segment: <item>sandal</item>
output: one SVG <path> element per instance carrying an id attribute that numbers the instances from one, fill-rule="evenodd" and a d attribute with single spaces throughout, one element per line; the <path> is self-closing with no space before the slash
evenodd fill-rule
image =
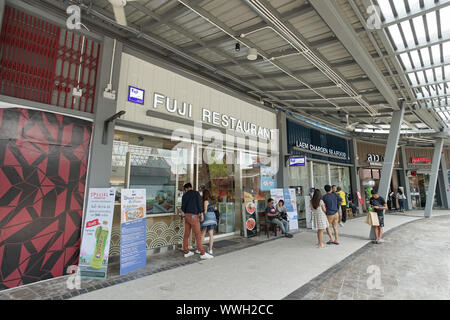
<path id="1" fill-rule="evenodd" d="M 341 244 L 338 242 L 333 242 L 333 244 L 337 245 Z"/>
<path id="2" fill-rule="evenodd" d="M 327 244 L 334 244 L 334 241 L 331 241 L 331 240 L 326 243 Z"/>

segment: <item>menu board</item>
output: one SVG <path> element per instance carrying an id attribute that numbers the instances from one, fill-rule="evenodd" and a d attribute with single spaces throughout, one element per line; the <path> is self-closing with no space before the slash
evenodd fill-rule
<path id="1" fill-rule="evenodd" d="M 145 217 L 146 199 L 146 189 L 122 189 L 121 198 L 121 239 L 120 262 L 120 274 L 122 275 L 146 266 L 146 221 Z"/>
<path id="2" fill-rule="evenodd" d="M 107 276 L 107 271 L 111 233 L 114 209 L 115 192 L 115 188 L 91 188 L 88 193 L 88 202 L 84 226 L 83 227 L 82 239 L 80 251 L 79 266 L 79 275 L 84 278 L 105 279 Z"/>
<path id="3" fill-rule="evenodd" d="M 295 189 L 270 189 L 271 196 L 274 200 L 274 205 L 276 206 L 278 204 L 279 200 L 283 200 L 286 211 L 288 217 L 289 227 L 290 230 L 294 230 L 298 229 L 298 218 L 297 203 L 296 198 Z"/>
<path id="4" fill-rule="evenodd" d="M 256 216 L 257 212 L 253 194 L 249 192 L 244 192 L 244 198 L 243 211 L 246 213 L 243 215 L 244 221 L 244 226 L 245 234 L 249 239 L 249 237 L 253 237 L 257 235 Z"/>

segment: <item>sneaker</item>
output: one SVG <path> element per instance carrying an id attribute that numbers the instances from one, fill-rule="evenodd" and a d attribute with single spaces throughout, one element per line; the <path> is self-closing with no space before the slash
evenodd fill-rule
<path id="1" fill-rule="evenodd" d="M 211 255 L 213 255 L 213 250 L 212 249 L 207 252 Z"/>
<path id="2" fill-rule="evenodd" d="M 201 252 L 197 249 L 196 251 L 195 249 L 195 254 L 200 254 Z"/>
<path id="3" fill-rule="evenodd" d="M 292 238 L 293 236 L 293 235 L 289 233 L 285 233 L 285 236 L 289 238 Z"/>
<path id="4" fill-rule="evenodd" d="M 190 253 L 186 253 L 185 252 L 184 257 L 187 258 L 194 255 L 195 254 L 191 251 L 188 252 Z"/>
<path id="5" fill-rule="evenodd" d="M 341 222 L 338 224 L 342 227 L 344 227 L 344 224 Z"/>
<path id="6" fill-rule="evenodd" d="M 206 259 L 210 259 L 214 258 L 213 256 L 208 253 L 204 252 L 206 253 L 202 255 L 200 255 L 200 258 L 205 260 Z"/>

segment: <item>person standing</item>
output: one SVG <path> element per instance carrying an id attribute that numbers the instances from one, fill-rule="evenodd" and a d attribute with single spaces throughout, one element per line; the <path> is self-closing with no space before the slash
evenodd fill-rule
<path id="1" fill-rule="evenodd" d="M 183 243 L 184 257 L 189 257 L 195 254 L 191 252 L 188 245 L 191 229 L 193 229 L 196 239 L 197 246 L 200 252 L 200 259 L 210 259 L 214 257 L 207 253 L 203 249 L 201 236 L 199 215 L 204 211 L 200 193 L 193 190 L 191 183 L 188 183 L 183 186 L 185 193 L 182 198 L 182 210 L 185 214 L 184 234 Z"/>
<path id="2" fill-rule="evenodd" d="M 332 188 L 330 185 L 326 185 L 324 188 L 327 194 L 323 196 L 323 201 L 325 204 L 326 209 L 325 213 L 327 217 L 330 226 L 333 228 L 335 241 L 330 240 L 326 244 L 334 244 L 339 245 L 338 226 L 339 219 L 338 206 L 338 199 L 336 194 L 332 193 Z M 327 233 L 330 231 L 328 227 Z"/>
<path id="3" fill-rule="evenodd" d="M 200 224 L 201 230 L 201 244 L 202 244 L 205 236 L 207 231 L 209 235 L 209 248 L 208 252 L 211 256 L 213 253 L 214 231 L 217 225 L 217 221 L 215 213 L 215 207 L 211 200 L 211 195 L 209 190 L 205 189 L 203 192 L 203 203 L 204 211 L 201 215 L 200 219 L 201 225 Z M 200 253 L 199 251 L 195 253 Z"/>
<path id="4" fill-rule="evenodd" d="M 274 200 L 271 198 L 268 199 L 268 204 L 266 209 L 265 212 L 270 222 L 274 224 L 280 228 L 285 236 L 291 238 L 294 236 L 288 232 L 289 228 L 289 225 L 287 221 L 279 218 L 280 214 L 276 212 L 276 210 L 274 207 Z"/>
<path id="5" fill-rule="evenodd" d="M 323 243 L 323 234 L 324 230 L 326 230 L 330 239 L 329 243 L 330 242 L 334 242 L 331 233 L 329 229 L 329 223 L 327 218 L 325 214 L 326 210 L 325 204 L 322 199 L 322 195 L 319 189 L 315 189 L 315 191 L 311 201 L 311 206 L 314 217 L 314 225 L 317 230 L 318 242 L 318 248 L 323 248 L 327 247 Z"/>
<path id="6" fill-rule="evenodd" d="M 379 226 L 374 226 L 375 230 L 376 239 L 374 243 L 378 244 L 382 242 L 382 238 L 384 223 L 384 210 L 387 210 L 388 208 L 386 201 L 380 196 L 379 196 L 378 192 L 376 189 L 372 190 L 372 197 L 370 200 L 370 204 L 372 209 L 377 213 L 379 222 Z"/>
<path id="7" fill-rule="evenodd" d="M 346 221 L 347 217 L 346 209 L 347 207 L 346 195 L 345 193 L 340 186 L 338 187 L 337 188 L 337 192 L 336 192 L 342 200 L 340 204 L 340 209 L 341 213 L 340 218 L 340 226 L 343 227 Z"/>
<path id="8" fill-rule="evenodd" d="M 342 199 L 338 193 L 337 192 L 337 187 L 338 186 L 334 185 L 330 188 L 332 188 L 332 194 L 334 194 L 335 195 L 337 199 L 338 215 L 338 222 L 341 227 L 343 226 L 342 221 L 342 216 L 341 205 Z"/>
<path id="9" fill-rule="evenodd" d="M 405 194 L 403 193 L 401 189 L 398 190 L 398 194 L 397 198 L 398 196 L 399 206 L 399 210 L 402 212 L 404 212 L 405 208 L 405 204 L 406 198 Z"/>

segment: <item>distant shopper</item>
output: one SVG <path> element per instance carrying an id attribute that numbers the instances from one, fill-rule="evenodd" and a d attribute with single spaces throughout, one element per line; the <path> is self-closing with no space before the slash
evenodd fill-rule
<path id="1" fill-rule="evenodd" d="M 204 211 L 200 193 L 193 190 L 191 182 L 184 185 L 185 193 L 182 198 L 182 210 L 185 214 L 185 225 L 183 243 L 184 256 L 187 257 L 194 255 L 194 253 L 190 251 L 188 246 L 189 238 L 192 229 L 193 229 L 196 239 L 197 246 L 200 252 L 200 259 L 210 259 L 214 257 L 207 253 L 203 249 L 201 236 L 199 215 Z"/>
<path id="2" fill-rule="evenodd" d="M 386 201 L 380 196 L 379 196 L 378 192 L 376 189 L 372 190 L 372 197 L 370 200 L 370 204 L 372 209 L 377 213 L 379 222 L 379 226 L 374 226 L 375 230 L 376 239 L 374 243 L 378 244 L 382 242 L 382 239 L 381 241 L 383 231 L 382 229 L 384 226 L 384 210 L 388 209 Z"/>
<path id="3" fill-rule="evenodd" d="M 214 231 L 217 225 L 217 221 L 215 213 L 215 205 L 212 203 L 210 190 L 204 189 L 203 192 L 203 202 L 204 212 L 200 214 L 201 230 L 201 239 L 200 246 L 202 246 L 204 238 L 207 231 L 209 235 L 209 248 L 208 252 L 211 256 L 213 253 Z M 200 253 L 198 248 L 196 253 Z"/>
<path id="4" fill-rule="evenodd" d="M 392 191 L 390 195 L 391 201 L 391 209 L 392 211 L 396 211 L 398 209 L 397 206 L 397 198 L 395 192 Z"/>
<path id="5" fill-rule="evenodd" d="M 279 200 L 275 209 L 276 209 L 276 213 L 280 214 L 279 215 L 279 218 L 284 220 L 288 222 L 287 211 L 284 205 L 284 200 Z"/>
<path id="6" fill-rule="evenodd" d="M 390 189 L 389 188 L 387 202 L 388 210 L 391 211 L 392 211 L 392 199 L 394 195 L 394 192 Z"/>
<path id="7" fill-rule="evenodd" d="M 338 208 L 338 199 L 336 194 L 332 193 L 332 188 L 329 184 L 324 187 L 327 194 L 323 196 L 323 202 L 325 203 L 326 211 L 326 215 L 330 226 L 333 228 L 335 241 L 331 240 L 326 243 L 328 244 L 334 244 L 339 245 L 338 228 L 339 217 Z M 330 231 L 328 227 L 327 233 Z"/>
<path id="8" fill-rule="evenodd" d="M 280 228 L 285 236 L 290 238 L 294 237 L 288 232 L 289 230 L 289 225 L 287 221 L 279 218 L 280 214 L 276 212 L 276 210 L 274 206 L 274 200 L 271 198 L 269 198 L 267 207 L 265 211 L 270 222 L 274 224 Z"/>
<path id="9" fill-rule="evenodd" d="M 334 194 L 337 198 L 338 216 L 339 216 L 338 220 L 339 220 L 338 222 L 341 227 L 343 226 L 342 221 L 342 214 L 341 205 L 342 199 L 338 193 L 337 191 L 337 187 L 338 186 L 334 185 L 330 188 L 332 188 L 332 194 Z"/>
<path id="10" fill-rule="evenodd" d="M 399 209 L 402 212 L 404 212 L 405 208 L 405 204 L 406 198 L 405 194 L 403 193 L 401 189 L 399 189 L 398 192 Z"/>
<path id="11" fill-rule="evenodd" d="M 346 222 L 347 217 L 346 216 L 346 208 L 347 206 L 346 195 L 345 193 L 340 186 L 338 187 L 337 188 L 337 192 L 336 192 L 342 200 L 340 204 L 340 213 L 341 211 L 340 218 L 340 226 L 343 227 L 345 222 Z"/>
<path id="12" fill-rule="evenodd" d="M 323 248 L 327 247 L 323 243 L 323 234 L 324 230 L 326 230 L 330 239 L 329 242 L 333 242 L 333 238 L 329 228 L 329 224 L 326 214 L 325 216 L 326 208 L 325 204 L 322 198 L 322 195 L 319 189 L 315 189 L 315 191 L 311 203 L 312 212 L 314 216 L 314 225 L 317 230 L 318 242 L 318 248 Z"/>

